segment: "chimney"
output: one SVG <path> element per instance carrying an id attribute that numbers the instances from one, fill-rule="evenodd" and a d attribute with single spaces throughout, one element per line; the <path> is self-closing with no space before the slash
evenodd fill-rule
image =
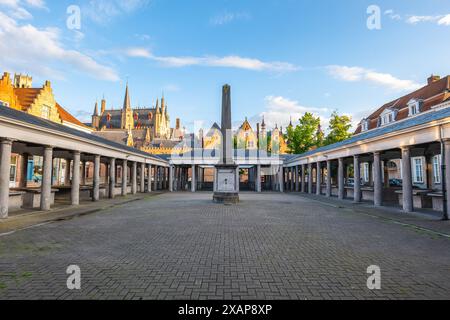
<path id="1" fill-rule="evenodd" d="M 440 80 L 440 76 L 438 75 L 433 75 L 433 74 L 427 79 L 428 85 L 429 85 L 435 82 Z"/>

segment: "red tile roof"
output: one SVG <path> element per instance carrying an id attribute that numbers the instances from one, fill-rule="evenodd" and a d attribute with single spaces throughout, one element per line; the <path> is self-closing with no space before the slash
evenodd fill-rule
<path id="1" fill-rule="evenodd" d="M 450 76 L 447 76 L 441 79 L 436 80 L 417 90 L 404 96 L 385 104 L 365 119 L 369 121 L 368 130 L 378 127 L 378 119 L 383 111 L 389 108 L 398 111 L 396 120 L 401 120 L 408 117 L 408 102 L 413 99 L 422 100 L 423 102 L 421 109 L 421 112 L 430 110 L 434 106 L 446 101 L 450 100 Z M 361 133 L 361 125 L 359 125 L 355 133 L 356 134 Z"/>
<path id="2" fill-rule="evenodd" d="M 57 103 L 56 102 L 56 106 L 61 119 L 66 122 L 70 122 L 71 123 L 82 127 L 89 128 L 89 127 L 84 124 L 73 116 L 67 111 Z"/>

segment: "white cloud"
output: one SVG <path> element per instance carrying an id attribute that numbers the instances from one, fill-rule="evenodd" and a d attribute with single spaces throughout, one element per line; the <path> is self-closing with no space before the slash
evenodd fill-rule
<path id="1" fill-rule="evenodd" d="M 19 5 L 19 0 L 0 0 L 0 5 L 9 7 L 13 8 L 17 8 Z"/>
<path id="2" fill-rule="evenodd" d="M 395 20 L 401 20 L 401 16 L 400 15 L 395 13 L 394 11 L 395 10 L 389 9 L 384 12 L 385 15 L 389 16 L 390 19 Z"/>
<path id="3" fill-rule="evenodd" d="M 329 74 L 330 74 L 337 79 L 350 82 L 367 81 L 378 85 L 383 86 L 395 91 L 412 91 L 417 89 L 421 87 L 421 85 L 411 80 L 405 80 L 399 79 L 390 74 L 386 73 L 381 73 L 368 69 L 360 67 L 351 67 L 345 66 L 333 65 L 327 67 Z"/>
<path id="4" fill-rule="evenodd" d="M 328 120 L 332 111 L 328 108 L 322 108 L 303 106 L 297 101 L 281 96 L 266 96 L 264 100 L 265 104 L 264 111 L 259 114 L 252 117 L 249 120 L 254 123 L 259 122 L 260 124 L 263 116 L 268 129 L 274 128 L 276 126 L 286 128 L 289 124 L 291 117 L 293 124 L 298 123 L 298 120 L 307 112 L 313 113 L 316 116 L 320 116 L 322 121 L 322 125 L 324 129 L 328 126 Z"/>
<path id="5" fill-rule="evenodd" d="M 438 22 L 439 25 L 450 26 L 450 14 L 446 14 L 448 15 L 443 16 Z"/>
<path id="6" fill-rule="evenodd" d="M 442 18 L 442 16 L 410 16 L 406 21 L 407 23 L 412 24 L 417 24 L 423 22 L 435 22 Z"/>
<path id="7" fill-rule="evenodd" d="M 87 17 L 93 21 L 100 24 L 105 24 L 109 22 L 115 18 L 125 14 L 129 14 L 137 10 L 146 6 L 150 3 L 150 0 L 91 0 L 88 5 L 83 6 L 82 13 Z"/>
<path id="8" fill-rule="evenodd" d="M 250 14 L 243 12 L 232 13 L 230 12 L 225 12 L 210 19 L 210 23 L 213 25 L 220 26 L 218 25 L 223 25 L 239 20 L 247 20 L 251 19 L 251 18 Z"/>
<path id="9" fill-rule="evenodd" d="M 33 7 L 40 8 L 45 8 L 45 1 L 43 0 L 26 0 L 25 2 L 29 5 Z"/>
<path id="10" fill-rule="evenodd" d="M 148 49 L 142 48 L 130 48 L 125 51 L 126 55 L 130 57 L 137 57 L 150 59 L 159 62 L 165 66 L 170 67 L 204 66 L 211 67 L 223 67 L 243 69 L 257 71 L 289 72 L 298 70 L 299 68 L 292 64 L 284 62 L 266 62 L 253 58 L 247 58 L 236 56 L 227 56 L 223 57 L 211 56 L 196 57 L 182 56 L 178 57 L 172 56 L 157 56 L 152 54 Z"/>
<path id="11" fill-rule="evenodd" d="M 21 7 L 18 7 L 11 11 L 10 12 L 11 17 L 12 17 L 15 19 L 23 20 L 32 19 L 32 14 L 25 9 Z"/>
<path id="12" fill-rule="evenodd" d="M 78 51 L 65 49 L 60 41 L 60 33 L 58 29 L 54 28 L 39 29 L 30 24 L 20 25 L 17 21 L 1 12 L 0 13 L 0 52 L 2 52 L 2 59 L 0 62 L 0 68 L 7 70 L 21 71 L 33 73 L 45 72 L 44 76 L 60 75 L 68 71 L 74 70 L 88 74 L 94 78 L 111 81 L 118 81 L 119 77 L 115 70 L 108 66 L 103 65 L 97 62 L 92 58 Z M 39 67 L 46 64 L 46 68 Z"/>

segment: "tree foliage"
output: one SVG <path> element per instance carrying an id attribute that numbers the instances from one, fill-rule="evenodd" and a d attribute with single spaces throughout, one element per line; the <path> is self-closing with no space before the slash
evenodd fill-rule
<path id="1" fill-rule="evenodd" d="M 322 130 L 320 125 L 321 121 L 320 117 L 316 117 L 312 113 L 306 112 L 299 120 L 299 124 L 295 126 L 290 126 L 288 127 L 286 136 L 290 152 L 296 154 L 300 154 L 316 148 L 345 140 L 351 137 L 350 128 L 351 130 L 351 118 L 345 115 L 340 116 L 337 111 L 334 111 L 331 116 L 328 129 L 328 133 L 325 137 L 325 133 Z"/>

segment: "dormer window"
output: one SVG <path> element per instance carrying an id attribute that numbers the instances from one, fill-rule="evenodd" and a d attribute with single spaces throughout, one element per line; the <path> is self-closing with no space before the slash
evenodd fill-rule
<path id="1" fill-rule="evenodd" d="M 387 109 L 383 111 L 380 116 L 380 124 L 381 126 L 394 122 L 396 117 L 396 111 L 391 109 Z"/>
<path id="2" fill-rule="evenodd" d="M 364 132 L 369 130 L 369 120 L 367 119 L 363 119 L 361 122 L 361 131 Z"/>
<path id="3" fill-rule="evenodd" d="M 420 100 L 413 99 L 408 102 L 409 116 L 413 116 L 420 113 L 421 111 L 421 100 Z"/>

